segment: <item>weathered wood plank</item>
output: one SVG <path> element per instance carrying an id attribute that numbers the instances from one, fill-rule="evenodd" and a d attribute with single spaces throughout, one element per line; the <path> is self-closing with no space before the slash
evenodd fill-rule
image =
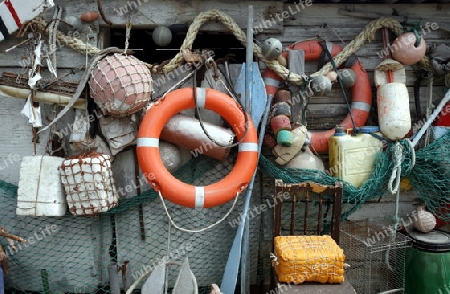
<path id="1" fill-rule="evenodd" d="M 29 55 L 25 46 L 22 46 L 6 53 L 5 50 L 20 42 L 20 41 L 24 39 L 15 38 L 14 36 L 10 36 L 2 42 L 0 44 L 0 67 L 17 67 L 22 68 L 29 67 L 31 63 L 30 55 Z M 86 56 L 83 54 L 77 52 L 67 46 L 61 45 L 62 46 L 57 45 L 57 66 L 61 71 L 57 71 L 60 74 L 63 68 L 74 68 L 82 66 L 86 63 Z M 47 68 L 46 62 L 43 62 L 43 67 Z"/>
<path id="2" fill-rule="evenodd" d="M 339 9 L 352 9 L 356 11 L 374 12 L 379 13 L 387 17 L 391 16 L 394 8 L 399 13 L 400 17 L 407 16 L 409 21 L 412 22 L 422 19 L 422 23 L 431 22 L 448 21 L 448 15 L 450 12 L 450 6 L 443 4 L 416 4 L 412 5 L 408 4 L 354 4 L 350 6 L 345 4 L 336 4 L 332 5 L 326 4 L 313 4 L 313 5 L 302 10 L 292 18 L 286 18 L 283 25 L 293 25 L 300 26 L 327 23 L 331 23 L 335 24 L 340 23 L 346 26 L 357 25 L 368 23 L 370 20 L 354 17 L 345 16 L 339 14 Z M 284 9 L 289 11 L 289 4 L 285 4 Z"/>
<path id="3" fill-rule="evenodd" d="M 282 34 L 273 35 L 263 33 L 257 36 L 258 40 L 264 40 L 270 36 L 279 39 L 284 44 L 289 44 L 297 41 L 306 40 L 311 38 L 315 38 L 320 33 L 320 37 L 328 41 L 333 42 L 342 46 L 343 45 L 342 41 L 347 43 L 355 38 L 365 27 L 367 23 L 356 25 L 352 23 L 348 23 L 336 24 L 328 23 L 326 28 L 322 28 L 318 25 L 307 24 L 303 26 L 285 26 Z M 430 28 L 424 29 L 425 34 L 420 31 L 424 36 L 425 40 L 440 41 L 442 42 L 450 33 L 439 29 L 433 30 Z M 377 43 L 381 44 L 382 38 L 380 32 L 375 32 L 373 41 L 367 43 Z M 394 33 L 390 33 L 391 40 L 395 39 Z M 326 16 L 322 16 L 323 19 Z"/>
<path id="4" fill-rule="evenodd" d="M 103 9 L 106 15 L 113 24 L 124 25 L 129 18 L 133 26 L 153 28 L 159 25 L 186 24 L 190 24 L 199 13 L 212 9 L 219 9 L 234 19 L 237 23 L 243 29 L 247 27 L 247 9 L 248 5 L 253 5 L 255 12 L 255 26 L 265 19 L 270 19 L 272 14 L 283 11 L 283 7 L 281 1 L 248 1 L 244 2 L 235 0 L 231 1 L 200 1 L 196 0 L 183 2 L 172 0 L 162 2 L 157 0 L 133 0 L 127 1 L 114 0 L 103 2 Z M 77 16 L 86 11 L 93 10 L 98 10 L 95 1 L 82 2 L 76 1 L 58 1 L 65 7 L 68 15 L 73 15 Z M 226 31 L 225 26 L 212 22 L 202 27 L 203 31 Z M 262 29 L 266 32 L 278 33 L 282 31 L 282 21 Z M 102 20 L 100 24 L 104 24 Z"/>

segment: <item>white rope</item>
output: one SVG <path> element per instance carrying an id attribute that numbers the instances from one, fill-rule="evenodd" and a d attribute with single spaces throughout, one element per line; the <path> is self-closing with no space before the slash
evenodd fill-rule
<path id="1" fill-rule="evenodd" d="M 437 117 L 447 102 L 450 101 L 450 90 L 448 90 L 444 97 L 423 126 L 413 139 L 412 144 L 415 147 L 425 132 L 430 126 L 432 123 Z"/>
<path id="2" fill-rule="evenodd" d="M 130 21 L 127 21 L 126 24 L 126 34 L 124 50 L 124 54 L 127 54 L 128 49 L 129 45 L 129 42 L 131 30 L 132 25 L 131 25 Z"/>
<path id="3" fill-rule="evenodd" d="M 235 206 L 237 202 L 238 197 L 240 193 L 239 192 L 235 193 L 237 194 L 232 205 L 232 206 L 228 212 L 220 219 L 216 222 L 204 228 L 195 230 L 187 229 L 181 227 L 174 223 L 173 219 L 170 215 L 168 210 L 161 193 L 162 192 L 158 191 L 160 199 L 161 199 L 164 209 L 168 218 L 172 225 L 173 226 L 177 229 L 184 232 L 191 233 L 199 233 L 205 231 L 214 227 L 218 225 L 224 221 L 231 213 L 234 209 Z"/>
<path id="4" fill-rule="evenodd" d="M 392 194 L 396 193 L 400 185 L 401 166 L 403 153 L 403 149 L 401 144 L 397 141 L 394 147 L 394 153 L 393 151 L 395 165 L 394 165 L 392 173 L 390 179 L 388 183 L 388 189 L 391 194 Z M 394 185 L 394 181 L 395 179 L 395 183 Z"/>
<path id="5" fill-rule="evenodd" d="M 416 160 L 416 156 L 414 146 L 412 142 L 408 139 L 406 140 L 408 143 L 410 148 L 411 154 L 411 169 L 415 166 Z"/>

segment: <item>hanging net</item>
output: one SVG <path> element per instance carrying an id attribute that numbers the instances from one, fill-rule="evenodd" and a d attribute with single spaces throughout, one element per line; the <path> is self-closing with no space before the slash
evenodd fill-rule
<path id="1" fill-rule="evenodd" d="M 430 211 L 441 218 L 446 221 L 450 221 L 450 215 L 445 208 L 448 206 L 450 210 L 450 164 L 450 148 L 448 145 L 450 138 L 450 132 L 449 132 L 425 148 L 421 149 L 415 153 L 415 163 L 413 167 L 413 156 L 409 144 L 406 140 L 401 140 L 400 143 L 403 148 L 403 159 L 401 167 L 401 177 L 409 179 L 410 183 L 420 199 L 424 201 Z M 395 164 L 394 157 L 394 142 L 389 142 L 385 151 L 377 154 L 374 165 L 374 171 L 370 178 L 358 189 L 349 183 L 344 181 L 343 186 L 343 201 L 344 205 L 342 215 L 342 220 L 346 219 L 364 203 L 368 201 L 384 195 Z M 333 185 L 337 179 L 324 172 L 314 170 L 292 169 L 281 169 L 265 157 L 260 157 L 260 169 L 266 174 L 273 178 L 281 179 L 287 183 L 294 183 L 308 181 L 329 185 Z"/>
<path id="2" fill-rule="evenodd" d="M 226 213 L 232 210 L 225 220 L 212 228 L 198 233 L 190 233 L 181 231 L 169 226 L 168 218 L 157 193 L 150 189 L 137 196 L 121 199 L 118 207 L 96 216 L 73 216 L 68 212 L 63 217 L 29 217 L 16 215 L 17 197 L 17 186 L 0 180 L 0 206 L 2 211 L 1 224 L 7 231 L 28 241 L 26 245 L 16 242 L 14 251 L 5 238 L 0 239 L 9 263 L 9 273 L 5 278 L 5 286 L 8 291 L 16 293 L 95 293 L 99 292 L 111 293 L 110 278 L 108 268 L 115 264 L 120 268 L 123 264 L 128 264 L 129 285 L 147 272 L 151 271 L 158 265 L 170 261 L 181 263 L 187 256 L 189 260 L 189 264 L 196 278 L 200 293 L 210 293 L 211 284 L 220 284 L 243 207 L 243 195 L 239 196 L 235 204 L 231 201 L 221 206 L 208 209 L 194 209 L 186 208 L 164 201 L 174 223 L 186 229 L 198 230 L 219 222 Z M 228 174 L 233 166 L 236 158 L 236 153 L 223 162 L 202 155 L 195 157 L 173 174 L 180 180 L 198 186 L 205 186 L 218 181 Z M 252 244 L 250 258 L 252 264 L 258 264 L 260 215 L 254 214 L 250 227 Z M 168 268 L 168 288 L 170 292 L 176 281 L 180 268 L 174 264 Z M 126 285 L 122 282 L 123 271 L 116 271 L 121 289 Z M 256 285 L 257 269 L 252 270 L 252 283 Z M 256 196 L 252 201 L 251 206 L 258 206 L 260 200 Z M 255 195 L 259 195 L 261 190 L 258 186 L 254 188 Z M 143 283 L 139 283 L 136 289 L 140 289 Z"/>
<path id="3" fill-rule="evenodd" d="M 225 221 L 210 229 L 199 233 L 187 233 L 173 228 L 169 229 L 168 219 L 158 195 L 150 189 L 138 196 L 121 199 L 118 207 L 94 217 L 66 215 L 62 217 L 28 217 L 15 215 L 17 189 L 15 185 L 0 181 L 0 202 L 2 213 L 1 225 L 11 233 L 27 240 L 27 244 L 16 243 L 16 251 L 12 250 L 4 237 L 0 240 L 9 261 L 9 274 L 5 279 L 6 288 L 13 292 L 55 292 L 78 293 L 110 292 L 108 267 L 115 263 L 119 266 L 128 263 L 131 282 L 161 263 L 171 260 L 181 262 L 186 256 L 199 285 L 199 293 L 209 293 L 211 284 L 220 284 L 226 263 L 243 207 L 243 196 L 239 197 L 234 209 Z M 429 210 L 448 222 L 450 217 L 446 209 L 450 204 L 449 198 L 450 192 L 450 132 L 426 147 L 416 152 L 416 162 L 412 167 L 412 154 L 407 141 L 400 141 L 404 148 L 402 168 L 402 177 L 407 177 L 417 194 L 426 204 Z M 374 174 L 358 189 L 344 181 L 342 220 L 346 219 L 365 202 L 384 195 L 394 164 L 392 157 L 394 143 L 389 143 L 385 151 L 376 157 Z M 265 157 L 261 155 L 259 167 L 263 174 L 257 177 L 250 208 L 260 207 L 264 198 L 270 198 L 273 193 L 273 181 L 276 177 L 287 183 L 312 181 L 323 184 L 332 184 L 337 180 L 324 172 L 295 169 L 281 169 Z M 268 280 L 270 265 L 269 255 L 265 253 L 272 242 L 271 230 L 266 221 L 272 217 L 270 210 L 265 214 L 254 210 L 250 213 L 250 243 L 251 285 L 261 284 Z M 181 180 L 196 185 L 207 185 L 224 177 L 231 169 L 234 163 L 233 155 L 227 161 L 221 161 L 198 155 L 174 174 Z M 194 230 L 203 228 L 220 220 L 230 209 L 234 201 L 212 209 L 191 209 L 178 206 L 166 201 L 167 208 L 174 222 L 182 227 Z M 174 285 L 179 268 L 173 265 L 169 269 L 168 288 Z M 122 288 L 121 272 L 117 272 Z"/>

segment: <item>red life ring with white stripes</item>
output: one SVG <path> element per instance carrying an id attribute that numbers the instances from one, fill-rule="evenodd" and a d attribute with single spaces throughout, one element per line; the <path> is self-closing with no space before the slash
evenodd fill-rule
<path id="1" fill-rule="evenodd" d="M 368 120 L 372 103 L 372 91 L 370 82 L 367 73 L 358 59 L 350 68 L 355 72 L 356 78 L 355 84 L 351 88 L 352 99 L 351 106 L 351 114 L 357 127 L 363 126 Z M 305 61 L 318 61 L 322 53 L 322 46 L 319 40 L 307 40 L 289 45 L 286 49 L 297 50 L 301 49 L 305 51 Z M 328 140 L 334 133 L 334 128 L 326 131 L 313 131 L 309 132 L 311 144 L 311 148 L 315 149 L 318 152 L 328 152 Z M 277 75 L 273 70 L 267 68 L 263 74 L 265 85 L 267 95 L 273 97 L 278 90 L 282 78 Z M 342 51 L 342 47 L 333 43 L 327 42 L 326 44 L 329 51 L 333 57 Z M 345 129 L 353 127 L 350 114 L 350 112 L 343 121 L 339 125 Z M 287 53 L 283 51 L 283 56 L 286 57 Z"/>
<path id="2" fill-rule="evenodd" d="M 258 151 L 256 130 L 248 113 L 246 124 L 243 110 L 230 96 L 214 89 L 196 88 L 197 106 L 214 111 L 222 116 L 231 126 L 238 140 L 243 140 L 240 144 L 236 162 L 230 173 L 218 182 L 202 187 L 198 187 L 187 184 L 175 178 L 164 166 L 159 153 L 159 139 L 162 129 L 170 118 L 181 111 L 195 107 L 193 88 L 182 88 L 169 93 L 165 98 L 153 104 L 144 117 L 139 128 L 137 143 L 137 156 L 140 167 L 152 188 L 160 192 L 163 197 L 172 202 L 189 208 L 200 207 L 209 208 L 223 204 L 235 198 L 240 192 L 246 188 L 257 167 L 258 159 Z M 247 126 L 247 132 L 244 131 Z"/>

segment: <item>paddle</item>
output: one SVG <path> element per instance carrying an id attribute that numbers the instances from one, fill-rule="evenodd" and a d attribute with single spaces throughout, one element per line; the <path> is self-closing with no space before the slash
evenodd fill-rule
<path id="1" fill-rule="evenodd" d="M 257 129 L 260 121 L 261 121 L 265 108 L 266 94 L 264 82 L 261 75 L 257 61 L 256 63 L 251 60 L 243 63 L 234 88 L 235 92 L 241 97 L 240 100 L 241 103 L 245 108 L 248 113 L 250 113 L 252 120 Z M 247 84 L 250 88 L 250 95 L 247 95 Z"/>
<path id="2" fill-rule="evenodd" d="M 267 99 L 264 85 L 257 64 L 252 61 L 253 57 L 253 37 L 252 33 L 253 19 L 253 6 L 249 5 L 249 15 L 247 33 L 247 57 L 245 65 L 243 64 L 238 80 L 235 87 L 236 92 L 241 93 L 241 102 L 250 114 L 255 127 L 258 127 L 262 117 L 258 146 L 258 152 L 260 153 L 266 125 L 270 111 L 271 99 Z M 242 255 L 241 274 L 241 293 L 249 293 L 248 280 L 247 259 L 249 248 L 249 229 L 248 214 L 254 182 L 256 175 L 256 170 L 246 190 L 244 208 L 239 226 L 231 249 L 229 255 L 220 289 L 225 294 L 233 294 L 235 290 L 237 281 L 237 276 Z M 245 81 L 245 87 L 242 86 L 242 80 Z M 241 73 L 244 69 L 245 73 Z"/>

